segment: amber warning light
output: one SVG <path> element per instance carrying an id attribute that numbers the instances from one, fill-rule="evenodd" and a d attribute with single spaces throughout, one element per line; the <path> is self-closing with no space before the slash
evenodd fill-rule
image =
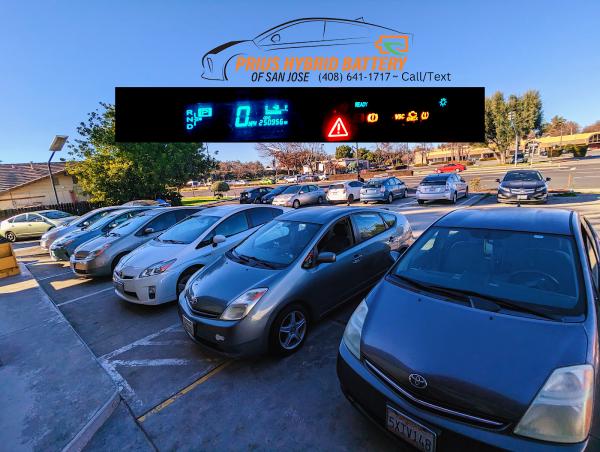
<path id="1" fill-rule="evenodd" d="M 478 142 L 484 141 L 484 88 L 256 88 L 225 88 L 116 88 L 116 139 L 120 142 L 260 142 L 291 141 L 321 142 L 325 141 L 398 142 Z"/>

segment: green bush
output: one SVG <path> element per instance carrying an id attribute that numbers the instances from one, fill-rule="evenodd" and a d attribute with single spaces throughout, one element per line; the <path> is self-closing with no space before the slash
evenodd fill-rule
<path id="1" fill-rule="evenodd" d="M 575 157 L 585 157 L 587 153 L 588 149 L 586 145 L 568 145 L 564 147 L 563 148 L 563 152 L 568 153 L 573 153 L 574 158 Z"/>
<path id="2" fill-rule="evenodd" d="M 226 182 L 222 181 L 216 181 L 218 182 L 214 182 L 211 186 L 211 191 L 214 193 L 220 193 L 229 191 L 230 189 L 229 185 Z"/>
<path id="3" fill-rule="evenodd" d="M 551 158 L 560 156 L 563 152 L 563 149 L 555 148 L 553 148 L 548 150 L 548 157 L 552 157 Z"/>

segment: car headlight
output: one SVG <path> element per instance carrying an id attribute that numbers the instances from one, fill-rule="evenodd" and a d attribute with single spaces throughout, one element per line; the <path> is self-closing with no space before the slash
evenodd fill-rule
<path id="1" fill-rule="evenodd" d="M 264 295 L 268 290 L 268 288 L 256 288 L 258 289 L 253 289 L 246 292 L 230 303 L 220 317 L 223 320 L 239 320 L 245 317 L 255 305 Z"/>
<path id="2" fill-rule="evenodd" d="M 546 191 L 546 187 L 544 186 L 539 186 L 541 187 L 536 187 L 535 191 L 538 192 L 542 192 Z"/>
<path id="3" fill-rule="evenodd" d="M 514 430 L 515 434 L 541 440 L 562 443 L 575 443 L 583 441 L 588 435 L 591 422 L 593 401 L 594 377 L 593 367 L 587 364 L 556 369 L 550 376 Z"/>
<path id="4" fill-rule="evenodd" d="M 171 260 L 158 262 L 150 266 L 143 270 L 139 277 L 141 278 L 161 274 L 168 270 L 176 261 L 176 258 Z"/>
<path id="5" fill-rule="evenodd" d="M 509 192 L 510 194 L 511 190 L 511 189 L 502 185 L 499 185 L 499 190 L 502 191 Z"/>
<path id="6" fill-rule="evenodd" d="M 358 359 L 360 359 L 360 344 L 362 331 L 365 319 L 368 312 L 368 305 L 364 299 L 358 306 L 352 315 L 346 326 L 343 336 L 343 340 L 350 352 Z"/>
<path id="7" fill-rule="evenodd" d="M 97 257 L 103 254 L 111 245 L 111 243 L 105 243 L 105 244 L 100 247 L 100 248 L 93 250 L 89 253 L 89 256 L 90 258 Z"/>
<path id="8" fill-rule="evenodd" d="M 74 242 L 75 240 L 75 238 L 69 238 L 71 239 L 66 239 L 62 240 L 57 243 L 55 241 L 55 245 L 58 246 L 65 247 L 63 246 L 68 246 Z"/>

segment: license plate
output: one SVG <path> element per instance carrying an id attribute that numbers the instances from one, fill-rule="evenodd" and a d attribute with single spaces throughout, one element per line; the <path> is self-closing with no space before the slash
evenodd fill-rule
<path id="1" fill-rule="evenodd" d="M 185 331 L 193 337 L 194 335 L 194 326 L 193 322 L 186 317 L 184 316 L 182 316 L 182 320 Z"/>
<path id="2" fill-rule="evenodd" d="M 392 407 L 387 406 L 386 425 L 387 429 L 419 450 L 426 452 L 435 452 L 436 444 L 436 434 L 415 421 L 400 413 Z"/>
<path id="3" fill-rule="evenodd" d="M 517 195 L 517 199 L 520 200 L 527 200 L 528 198 L 528 196 L 526 195 Z"/>

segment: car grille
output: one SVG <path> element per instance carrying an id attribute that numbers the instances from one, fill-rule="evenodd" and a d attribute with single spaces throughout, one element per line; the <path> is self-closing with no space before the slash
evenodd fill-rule
<path id="1" fill-rule="evenodd" d="M 506 427 L 505 423 L 483 418 L 438 405 L 418 398 L 416 397 L 396 383 L 380 369 L 368 360 L 364 360 L 366 367 L 377 377 L 404 399 L 413 404 L 431 411 L 439 413 L 446 416 L 457 418 L 465 422 L 482 426 L 499 429 Z"/>
<path id="2" fill-rule="evenodd" d="M 530 194 L 535 192 L 535 189 L 512 189 L 511 192 L 515 194 Z"/>

